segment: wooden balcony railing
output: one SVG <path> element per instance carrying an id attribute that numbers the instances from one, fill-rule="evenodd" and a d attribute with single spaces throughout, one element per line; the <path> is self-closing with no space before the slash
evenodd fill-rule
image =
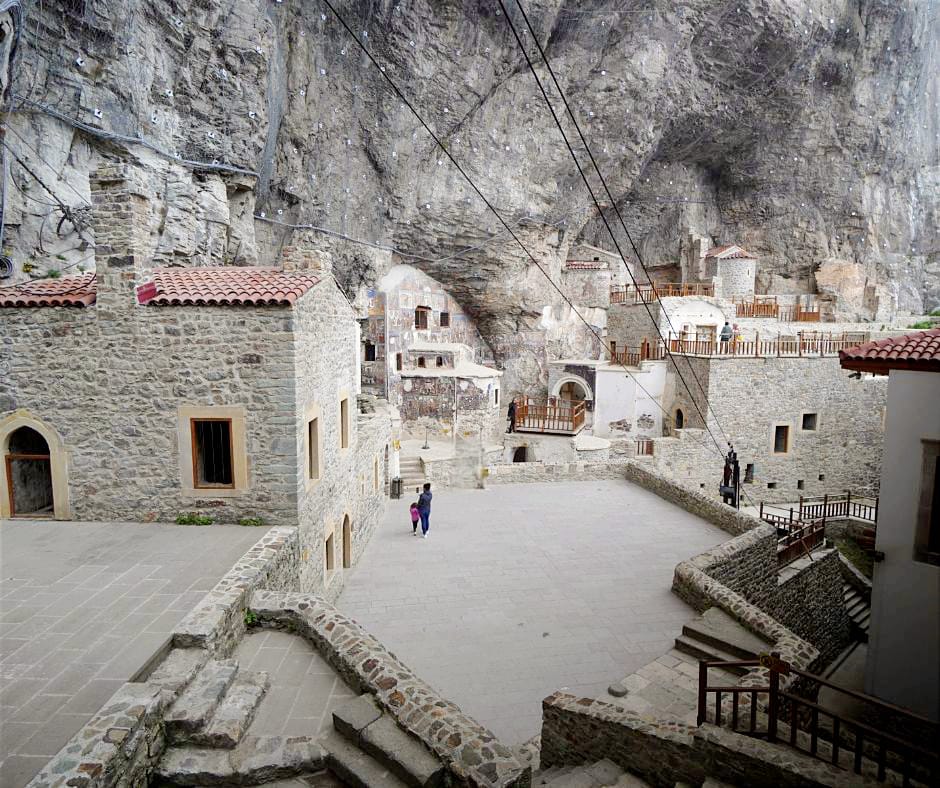
<path id="1" fill-rule="evenodd" d="M 785 532 L 778 525 L 778 534 L 783 534 L 778 537 L 777 560 L 778 568 L 789 564 L 804 556 L 808 555 L 815 549 L 823 544 L 825 536 L 825 517 L 818 520 L 799 521 Z"/>
<path id="2" fill-rule="evenodd" d="M 729 661 L 699 661 L 697 725 L 709 722 L 749 736 L 763 738 L 772 743 L 785 744 L 811 757 L 826 761 L 839 768 L 897 784 L 898 778 L 902 785 L 937 785 L 940 778 L 940 759 L 934 747 L 926 748 L 919 743 L 940 741 L 940 725 L 900 708 L 859 692 L 841 687 L 817 675 L 796 669 L 772 653 L 755 660 Z M 849 698 L 860 719 L 878 719 L 878 723 L 857 721 L 781 687 L 780 675 L 791 676 L 804 687 L 826 687 Z M 708 669 L 733 669 L 766 667 L 769 673 L 767 686 L 713 686 L 708 683 Z"/>
<path id="3" fill-rule="evenodd" d="M 636 441 L 636 456 L 654 456 L 654 441 L 650 438 L 638 438 Z"/>
<path id="4" fill-rule="evenodd" d="M 638 366 L 642 361 L 649 360 L 662 360 L 666 357 L 665 348 L 660 340 L 655 343 L 644 340 L 639 347 L 630 347 L 617 350 L 611 352 L 611 363 L 620 364 L 626 366 Z"/>
<path id="5" fill-rule="evenodd" d="M 697 339 L 675 338 L 670 334 L 668 341 L 670 352 L 689 355 L 704 356 L 779 357 L 825 356 L 837 356 L 840 351 L 860 344 L 859 336 L 834 335 L 813 333 L 801 334 L 794 338 L 775 337 L 769 340 L 761 340 L 758 333 L 753 339 L 721 341 L 720 339 Z M 867 337 L 860 342 L 867 341 Z"/>
<path id="6" fill-rule="evenodd" d="M 751 300 L 734 299 L 737 318 L 755 318 L 764 317 L 775 318 L 783 322 L 820 322 L 821 316 L 818 304 L 804 305 L 798 302 L 792 305 L 780 305 L 776 296 L 754 296 Z"/>
<path id="7" fill-rule="evenodd" d="M 778 316 L 779 321 L 788 322 L 821 322 L 821 312 L 817 304 L 807 307 L 798 303 L 792 306 L 781 307 Z"/>
<path id="8" fill-rule="evenodd" d="M 844 493 L 832 495 L 828 494 L 821 497 L 799 497 L 798 519 L 826 517 L 831 519 L 840 517 L 853 518 L 873 523 L 877 523 L 879 501 L 878 497 L 871 498 L 855 494 L 854 499 L 850 490 Z"/>
<path id="9" fill-rule="evenodd" d="M 714 297 L 714 285 L 703 283 L 665 283 L 656 285 L 629 285 L 612 287 L 610 293 L 610 303 L 630 303 L 637 304 L 654 302 L 664 297 L 699 296 Z"/>
<path id="10" fill-rule="evenodd" d="M 515 431 L 521 432 L 576 434 L 584 425 L 585 419 L 585 403 L 566 400 L 557 400 L 546 402 L 536 402 L 527 398 L 516 401 L 516 414 Z"/>

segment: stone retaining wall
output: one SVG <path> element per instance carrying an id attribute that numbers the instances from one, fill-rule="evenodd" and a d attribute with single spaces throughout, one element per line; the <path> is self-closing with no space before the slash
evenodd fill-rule
<path id="1" fill-rule="evenodd" d="M 543 701 L 543 723 L 541 737 L 541 768 L 579 764 L 607 758 L 658 788 L 670 788 L 680 782 L 698 786 L 709 776 L 719 777 L 724 782 L 756 788 L 812 788 L 819 786 L 842 788 L 873 786 L 877 783 L 814 759 L 796 756 L 792 750 L 707 724 L 698 728 L 680 723 L 642 718 L 621 707 L 599 701 L 556 692 Z"/>
<path id="2" fill-rule="evenodd" d="M 301 560 L 298 529 L 293 526 L 270 529 L 233 567 L 183 620 L 176 628 L 173 635 L 173 645 L 178 648 L 199 647 L 206 649 L 213 655 L 228 656 L 245 631 L 244 614 L 249 594 L 256 589 L 275 591 L 299 589 Z"/>
<path id="3" fill-rule="evenodd" d="M 258 591 L 251 595 L 251 608 L 262 624 L 289 628 L 306 638 L 352 688 L 359 692 L 372 694 L 383 709 L 395 719 L 400 727 L 419 739 L 446 764 L 458 785 L 528 788 L 532 771 L 518 762 L 510 750 L 499 742 L 495 736 L 461 711 L 455 704 L 446 700 L 417 676 L 375 638 L 323 599 L 311 595 Z"/>
<path id="4" fill-rule="evenodd" d="M 623 479 L 627 468 L 627 462 L 580 462 L 558 463 L 560 464 L 528 463 L 514 463 L 490 465 L 486 469 L 486 484 L 500 484 L 557 481 L 575 481 L 605 479 Z"/>

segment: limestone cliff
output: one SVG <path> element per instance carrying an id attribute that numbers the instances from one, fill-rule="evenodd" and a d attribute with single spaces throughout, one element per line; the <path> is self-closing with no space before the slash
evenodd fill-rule
<path id="1" fill-rule="evenodd" d="M 394 262 L 389 250 L 347 242 L 344 235 L 400 251 L 399 261 L 418 266 L 447 285 L 477 321 L 496 354 L 520 375 L 540 372 L 546 357 L 590 353 L 589 333 L 481 203 L 323 4 L 313 0 L 25 0 L 18 28 L 12 14 L 0 23 L 0 55 L 11 62 L 3 74 L 8 101 L 4 252 L 14 263 L 16 277 L 94 267 L 88 181 L 101 159 L 120 157 L 139 164 L 153 208 L 151 251 L 158 264 L 273 264 L 296 239 L 291 223 L 328 230 L 302 233 L 332 252 L 336 273 L 351 297 Z M 759 280 L 766 289 L 843 293 L 842 315 L 875 320 L 898 309 L 915 313 L 940 306 L 939 15 L 929 0 L 685 0 L 530 0 L 526 9 L 648 264 L 675 264 L 686 229 L 745 246 L 760 257 Z M 337 4 L 353 29 L 557 282 L 567 247 L 577 239 L 612 248 L 496 2 L 474 0 L 357 0 Z"/>

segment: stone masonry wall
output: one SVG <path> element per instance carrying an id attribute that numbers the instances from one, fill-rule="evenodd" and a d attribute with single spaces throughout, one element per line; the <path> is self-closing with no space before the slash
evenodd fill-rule
<path id="1" fill-rule="evenodd" d="M 306 309 L 298 314 L 295 339 L 296 373 L 295 431 L 291 441 L 292 454 L 300 460 L 289 468 L 298 502 L 302 566 L 299 590 L 319 593 L 335 599 L 342 587 L 344 556 L 344 519 L 349 517 L 351 544 L 348 550 L 351 564 L 355 563 L 375 526 L 384 501 L 386 465 L 385 451 L 390 435 L 390 420 L 387 408 L 376 409 L 375 399 L 363 400 L 364 415 L 358 403 L 355 360 L 358 349 L 353 310 L 333 282 L 319 286 L 323 292 L 316 309 Z M 315 414 L 319 422 L 322 476 L 317 480 L 309 480 L 307 464 L 308 418 Z M 341 448 L 340 421 L 340 402 L 346 397 L 349 421 L 348 448 Z M 333 536 L 333 571 L 329 574 L 326 567 L 327 538 L 331 532 Z M 376 462 L 378 466 L 378 484 L 375 478 Z"/>
<path id="2" fill-rule="evenodd" d="M 747 485 L 744 490 L 754 501 L 783 502 L 797 500 L 800 495 L 817 495 L 846 489 L 876 491 L 879 483 L 883 430 L 882 421 L 886 398 L 886 378 L 852 379 L 840 368 L 838 358 L 687 358 L 675 357 L 703 412 L 705 403 L 687 369 L 694 370 L 708 393 L 709 427 L 720 443 L 727 437 L 736 446 L 744 478 L 748 464 L 753 464 L 753 486 Z M 689 482 L 706 482 L 706 489 L 717 494 L 717 479 L 721 469 L 720 460 L 703 461 L 702 448 L 691 442 L 673 447 L 668 459 Z M 672 414 L 678 406 L 684 410 L 686 427 L 703 427 L 686 389 L 673 379 L 674 398 L 665 407 Z M 777 425 L 789 426 L 789 444 L 787 453 L 774 453 L 774 430 Z M 802 430 L 802 416 L 808 413 L 816 414 L 816 429 Z M 713 443 L 707 434 L 701 436 L 704 443 Z M 683 460 L 683 448 L 690 452 Z"/>
<path id="3" fill-rule="evenodd" d="M 296 490 L 285 467 L 294 451 L 294 425 L 280 414 L 293 404 L 292 316 L 289 309 L 274 307 L 130 307 L 107 319 L 94 308 L 48 308 L 1 310 L 3 326 L 2 355 L 9 372 L 0 378 L 0 416 L 21 407 L 54 430 L 66 446 L 72 519 L 85 520 L 172 521 L 179 512 L 197 511 L 211 515 L 217 522 L 236 522 L 243 517 L 261 517 L 270 524 L 296 523 Z M 178 445 L 177 410 L 182 406 L 238 405 L 245 408 L 249 490 L 235 497 L 214 496 L 210 489 L 196 497 L 183 497 L 179 456 L 191 447 Z"/>
<path id="4" fill-rule="evenodd" d="M 659 303 L 652 303 L 645 306 L 641 304 L 635 304 L 631 303 L 626 304 L 614 303 L 609 306 L 607 321 L 607 334 L 608 346 L 611 341 L 616 341 L 618 350 L 627 347 L 637 347 L 645 336 L 651 341 L 658 340 L 656 329 L 647 311 L 648 307 L 657 323 L 661 320 L 662 309 Z"/>

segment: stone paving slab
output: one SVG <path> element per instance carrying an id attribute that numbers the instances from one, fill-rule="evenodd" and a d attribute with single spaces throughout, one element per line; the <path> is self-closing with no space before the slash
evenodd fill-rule
<path id="1" fill-rule="evenodd" d="M 336 606 L 362 624 L 418 674 L 508 744 L 520 743 L 539 732 L 542 698 L 561 688 L 573 694 L 607 698 L 606 686 L 663 655 L 694 611 L 670 592 L 675 564 L 730 538 L 723 531 L 626 480 L 498 485 L 488 490 L 436 490 L 428 540 L 412 537 L 407 500 L 393 501 L 357 567 L 351 571 Z"/>
<path id="2" fill-rule="evenodd" d="M 214 525 L 205 527 L 126 523 L 92 523 L 10 520 L 0 522 L 0 785 L 9 788 L 25 785 L 92 715 L 166 643 L 176 624 L 262 535 L 265 528 Z"/>

